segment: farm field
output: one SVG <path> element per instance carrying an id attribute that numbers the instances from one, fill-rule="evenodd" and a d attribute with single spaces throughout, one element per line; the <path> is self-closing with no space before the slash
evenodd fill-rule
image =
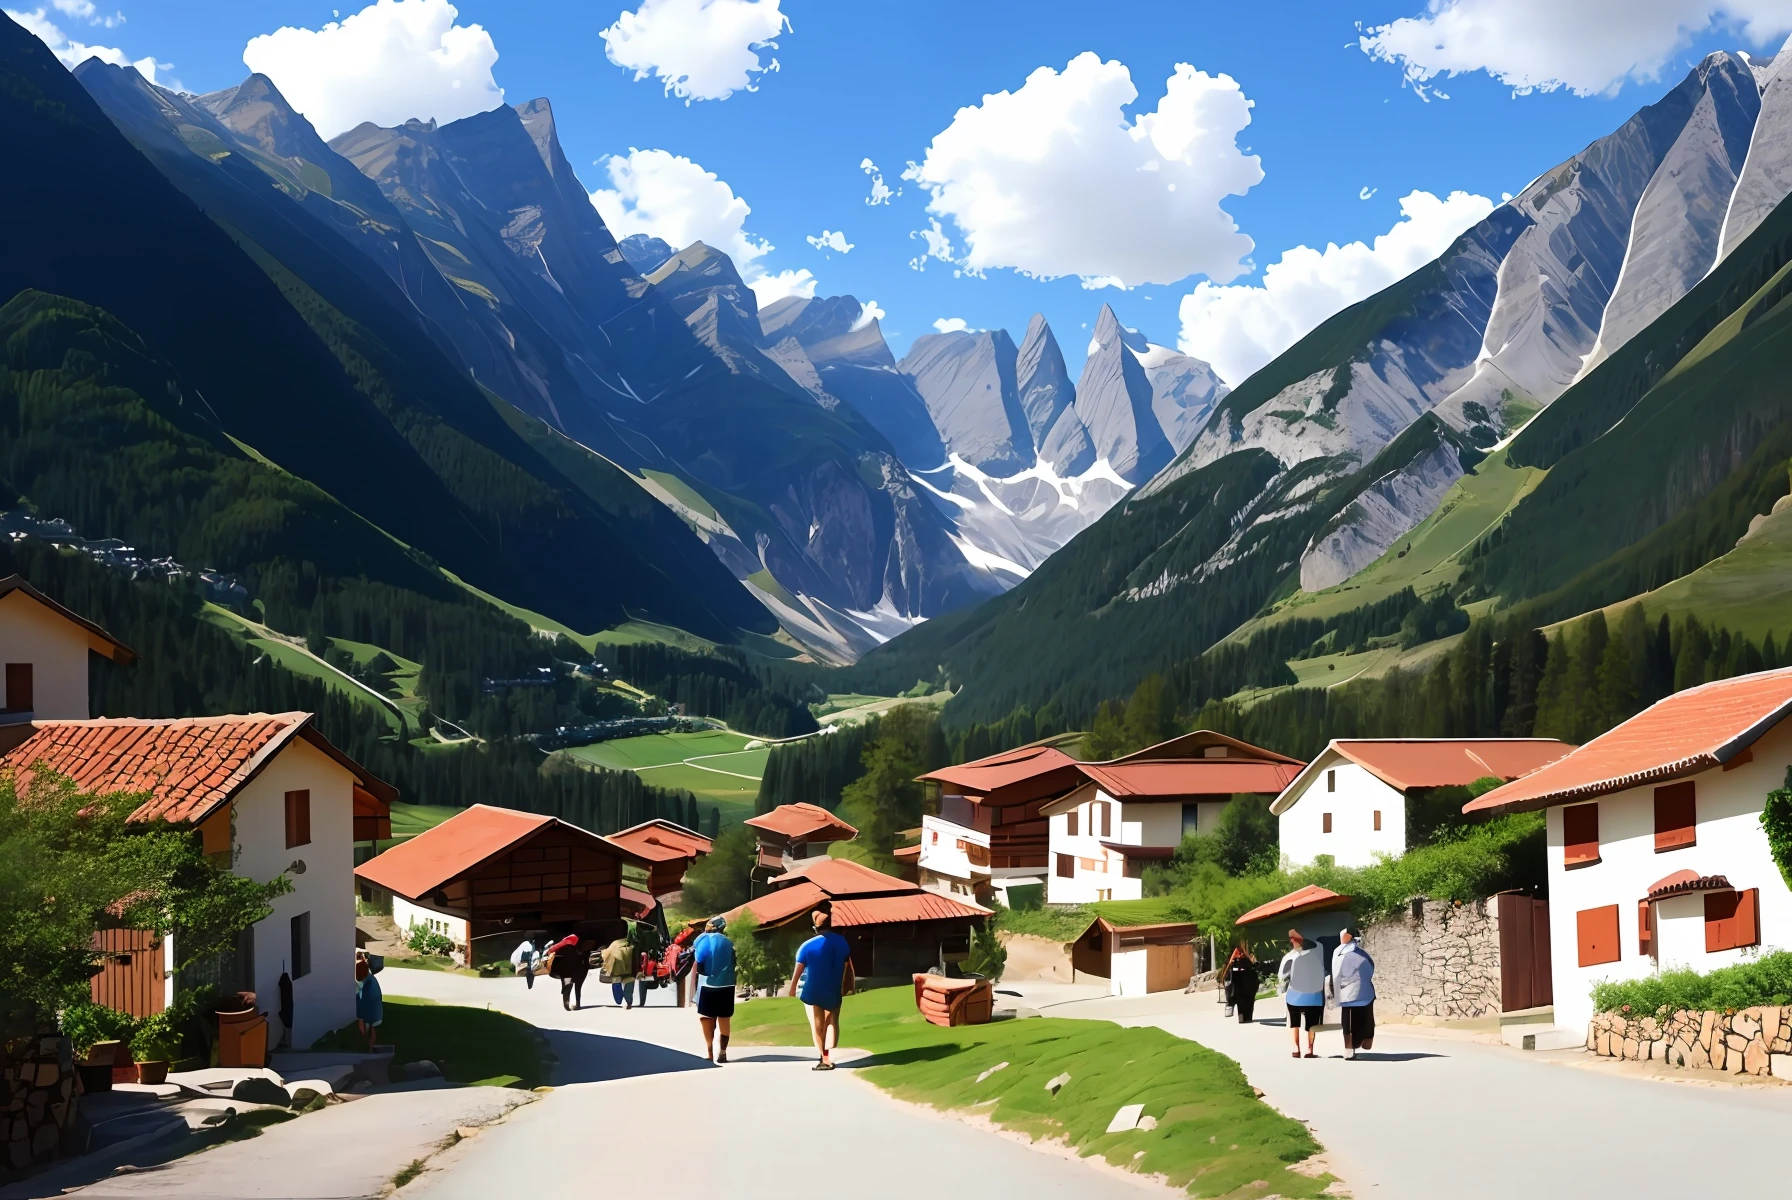
<path id="1" fill-rule="evenodd" d="M 710 730 L 696 733 L 651 734 L 608 741 L 562 751 L 580 761 L 607 769 L 636 771 L 644 781 L 661 788 L 680 788 L 691 791 L 701 803 L 717 805 L 724 825 L 737 823 L 751 813 L 769 752 L 768 748 L 744 749 L 754 739 L 731 731 Z"/>

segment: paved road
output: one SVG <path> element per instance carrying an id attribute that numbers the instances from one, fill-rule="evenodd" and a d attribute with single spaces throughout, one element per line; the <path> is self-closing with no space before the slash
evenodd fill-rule
<path id="1" fill-rule="evenodd" d="M 854 1200 L 910 1200 L 929 1180 L 966 1196 L 1125 1200 L 1164 1190 L 1146 1181 L 1032 1148 L 998 1134 L 892 1100 L 880 1090 L 852 1077 L 850 1067 L 828 1074 L 811 1071 L 812 1056 L 785 1048 L 738 1048 L 725 1068 L 704 1062 L 694 1011 L 666 1008 L 667 994 L 655 993 L 648 1009 L 627 1012 L 610 1007 L 608 987 L 586 992 L 603 1005 L 576 1013 L 562 1012 L 556 988 L 525 992 L 518 980 L 485 981 L 432 973 L 388 971 L 387 995 L 416 994 L 445 1002 L 490 1004 L 546 1028 L 560 1060 L 555 1090 L 430 1162 L 430 1168 L 400 1194 L 442 1200 L 514 1195 L 525 1177 L 535 1195 L 702 1193 L 749 1198 L 790 1195 L 798 1180 L 830 1180 Z"/>
<path id="2" fill-rule="evenodd" d="M 1792 1086 L 1648 1078 L 1615 1064 L 1591 1063 L 1581 1051 L 1531 1052 L 1383 1024 L 1372 1057 L 1345 1062 L 1335 1030 L 1320 1034 L 1321 1060 L 1291 1059 L 1287 1029 L 1225 1021 L 1212 993 L 1060 1002 L 1062 991 L 1032 1000 L 1045 1015 L 1114 1020 L 1125 1025 L 1154 1025 L 1233 1056 L 1276 1108 L 1309 1124 L 1328 1151 L 1328 1161 L 1359 1200 L 1500 1200 L 1595 1196 L 1785 1195 L 1789 1176 L 1786 1135 L 1792 1128 Z M 1280 1001 L 1261 1001 L 1254 1014 L 1259 1022 L 1283 1019 Z"/>

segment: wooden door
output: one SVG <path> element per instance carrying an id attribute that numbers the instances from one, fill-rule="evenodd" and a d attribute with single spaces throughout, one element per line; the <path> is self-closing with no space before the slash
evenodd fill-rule
<path id="1" fill-rule="evenodd" d="M 1194 948 L 1192 944 L 1154 945 L 1147 949 L 1147 970 L 1146 989 L 1148 993 L 1182 989 L 1186 987 L 1193 973 Z"/>
<path id="2" fill-rule="evenodd" d="M 141 1018 L 160 1012 L 166 1007 L 164 953 L 161 940 L 149 931 L 113 928 L 100 930 L 95 935 L 94 946 L 103 956 L 101 969 L 91 982 L 92 1002 Z"/>
<path id="3" fill-rule="evenodd" d="M 1508 1012 L 1545 1006 L 1553 1004 L 1552 965 L 1547 901 L 1516 894 L 1503 894 L 1497 897 L 1501 967 L 1502 1010 Z"/>

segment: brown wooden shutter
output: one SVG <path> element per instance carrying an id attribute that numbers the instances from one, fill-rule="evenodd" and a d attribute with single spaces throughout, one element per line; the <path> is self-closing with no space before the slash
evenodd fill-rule
<path id="1" fill-rule="evenodd" d="M 1323 814 L 1322 832 L 1330 834 L 1333 830 L 1333 813 L 1327 812 Z"/>
<path id="2" fill-rule="evenodd" d="M 1569 869 L 1595 864 L 1600 861 L 1598 803 L 1567 806 L 1563 810 L 1564 844 L 1564 867 Z"/>
<path id="3" fill-rule="evenodd" d="M 1327 771 L 1326 775 L 1328 792 L 1335 792 L 1336 773 L 1335 769 Z"/>
<path id="4" fill-rule="evenodd" d="M 1079 810 L 1073 809 L 1067 815 L 1067 834 L 1070 836 L 1077 836 L 1079 832 Z"/>
<path id="5" fill-rule="evenodd" d="M 1619 938 L 1619 905 L 1612 905 L 1581 911 L 1576 914 L 1579 967 L 1586 967 L 1619 961 L 1621 954 Z"/>
<path id="6" fill-rule="evenodd" d="M 1382 830 L 1382 814 L 1381 810 L 1374 810 L 1373 815 L 1373 829 L 1378 832 Z"/>
<path id="7" fill-rule="evenodd" d="M 5 692 L 5 710 L 12 712 L 34 712 L 33 663 L 6 663 L 4 680 Z"/>
<path id="8" fill-rule="evenodd" d="M 1105 802 L 1100 805 L 1101 813 L 1101 837 L 1112 837 L 1111 813 L 1112 805 Z"/>
<path id="9" fill-rule="evenodd" d="M 1696 845 L 1696 811 L 1695 784 L 1691 780 L 1654 788 L 1655 850 L 1659 853 Z"/>
<path id="10" fill-rule="evenodd" d="M 1759 944 L 1759 889 L 1750 889 L 1742 892 L 1728 891 L 1707 892 L 1704 896 L 1706 953 L 1712 953 Z"/>
<path id="11" fill-rule="evenodd" d="M 285 792 L 285 822 L 286 846 L 290 848 L 305 845 L 311 841 L 310 824 L 310 795 L 308 789 Z"/>
<path id="12" fill-rule="evenodd" d="M 1638 902 L 1638 936 L 1640 953 L 1644 956 L 1649 956 L 1653 955 L 1651 910 L 1651 902 L 1645 899 Z"/>
<path id="13" fill-rule="evenodd" d="M 1066 854 L 1057 854 L 1056 859 L 1056 875 L 1061 878 L 1073 878 L 1075 871 L 1075 861 L 1074 856 Z"/>

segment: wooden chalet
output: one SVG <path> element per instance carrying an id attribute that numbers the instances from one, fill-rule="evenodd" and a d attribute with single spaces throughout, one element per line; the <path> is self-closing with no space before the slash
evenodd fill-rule
<path id="1" fill-rule="evenodd" d="M 622 868 L 627 863 L 652 869 L 653 864 L 603 837 L 555 818 L 480 804 L 474 806 L 356 867 L 357 878 L 393 895 L 395 921 L 402 929 L 423 921 L 457 941 L 468 965 L 505 958 L 526 933 L 544 931 L 553 940 L 574 933 L 594 944 L 604 944 L 619 934 L 624 914 Z"/>
<path id="2" fill-rule="evenodd" d="M 826 858 L 833 843 L 854 840 L 858 832 L 856 828 L 826 809 L 816 805 L 799 802 L 780 806 L 745 821 L 757 833 L 757 856 L 750 878 L 754 892 L 759 893 L 769 887 L 774 879 Z"/>
<path id="3" fill-rule="evenodd" d="M 1032 745 L 932 772 L 918 778 L 928 790 L 928 813 L 924 817 L 916 864 L 921 885 L 934 892 L 986 899 L 1016 885 L 1044 885 L 1049 858 L 1049 823 L 1041 810 L 1085 781 L 1075 760 L 1052 745 Z"/>
<path id="4" fill-rule="evenodd" d="M 686 872 L 695 861 L 713 850 L 711 839 L 673 822 L 657 818 L 608 836 L 607 840 L 625 849 L 648 863 L 648 892 L 656 898 L 679 890 Z"/>

